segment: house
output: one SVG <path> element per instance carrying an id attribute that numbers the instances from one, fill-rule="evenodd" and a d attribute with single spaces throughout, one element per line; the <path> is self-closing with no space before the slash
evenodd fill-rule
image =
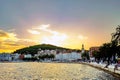
<path id="1" fill-rule="evenodd" d="M 93 52 L 95 51 L 99 51 L 99 47 L 91 47 L 89 51 L 90 57 L 93 57 Z"/>
<path id="2" fill-rule="evenodd" d="M 12 58 L 11 54 L 7 53 L 4 53 L 0 54 L 0 61 L 11 61 L 12 59 Z"/>

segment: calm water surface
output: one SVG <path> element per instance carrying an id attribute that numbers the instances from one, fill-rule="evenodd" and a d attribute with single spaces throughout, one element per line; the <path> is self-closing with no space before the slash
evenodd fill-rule
<path id="1" fill-rule="evenodd" d="M 120 80 L 118 79 L 117 79 L 111 75 L 106 73 L 103 71 L 99 71 L 99 70 L 89 66 L 80 64 L 75 64 L 59 63 L 46 63 L 30 62 L 24 62 L 22 63 L 0 63 L 0 80 Z"/>

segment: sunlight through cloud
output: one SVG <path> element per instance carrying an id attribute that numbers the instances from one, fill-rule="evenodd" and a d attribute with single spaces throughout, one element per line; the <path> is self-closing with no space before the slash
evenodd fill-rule
<path id="1" fill-rule="evenodd" d="M 59 46 L 64 44 L 64 41 L 69 37 L 65 34 L 61 34 L 57 35 L 49 36 L 44 36 L 42 39 L 42 43 L 50 44 L 57 45 Z"/>
<path id="2" fill-rule="evenodd" d="M 47 33 L 44 33 L 44 35 L 49 34 L 53 34 L 51 35 L 47 36 L 49 35 L 45 36 L 42 36 L 41 41 L 41 43 L 51 44 L 56 45 L 60 45 L 64 44 L 64 42 L 68 37 L 69 36 L 63 33 L 57 32 L 59 31 L 51 30 L 50 28 L 50 24 L 44 25 L 46 24 L 42 24 L 42 25 L 37 26 L 39 27 L 33 28 L 31 29 L 35 30 L 39 30 L 42 32 L 40 33 L 45 32 Z"/>

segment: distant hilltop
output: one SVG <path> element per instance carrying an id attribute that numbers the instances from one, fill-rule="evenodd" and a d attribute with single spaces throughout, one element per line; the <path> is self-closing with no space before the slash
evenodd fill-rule
<path id="1" fill-rule="evenodd" d="M 39 49 L 44 50 L 59 50 L 57 51 L 64 50 L 72 50 L 72 51 L 76 49 L 72 49 L 60 47 L 54 45 L 48 44 L 39 44 L 41 45 L 36 45 L 27 47 L 20 49 L 17 50 L 12 53 L 17 53 L 22 54 L 20 53 L 24 54 L 28 54 L 26 53 L 33 54 L 37 54 L 37 53 Z M 81 50 L 77 50 L 75 51 L 79 51 Z"/>

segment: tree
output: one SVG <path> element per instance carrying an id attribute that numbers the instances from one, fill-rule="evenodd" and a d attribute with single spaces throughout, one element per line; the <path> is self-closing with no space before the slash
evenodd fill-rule
<path id="1" fill-rule="evenodd" d="M 117 41 L 118 44 L 120 44 L 120 25 L 118 25 L 117 29 L 116 27 L 116 32 L 114 33 L 112 33 L 112 41 Z"/>
<path id="2" fill-rule="evenodd" d="M 55 55 L 54 54 L 50 54 L 49 57 L 50 59 L 54 59 L 55 57 Z"/>
<path id="3" fill-rule="evenodd" d="M 105 43 L 100 47 L 99 51 L 101 55 L 101 59 L 102 57 L 103 61 L 106 61 L 107 59 L 108 65 L 112 56 L 111 49 L 111 43 Z"/>
<path id="4" fill-rule="evenodd" d="M 113 57 L 114 55 L 114 60 L 117 54 L 119 58 L 120 56 L 120 25 L 118 25 L 117 29 L 116 27 L 116 32 L 112 33 L 112 38 L 111 42 L 113 43 L 113 51 L 114 49 L 113 53 L 114 51 Z"/>
<path id="5" fill-rule="evenodd" d="M 117 50 L 119 49 L 117 45 L 117 42 L 116 41 L 112 41 L 111 43 L 111 47 L 110 51 L 113 57 L 113 61 L 117 62 L 116 61 L 116 55 L 117 55 L 119 51 Z"/>
<path id="6" fill-rule="evenodd" d="M 106 61 L 107 59 L 108 63 L 108 65 L 110 61 L 113 60 L 113 62 L 116 62 L 116 54 L 118 50 L 117 43 L 116 41 L 112 41 L 111 43 L 105 43 L 100 47 L 99 51 L 100 53 L 99 54 L 101 55 L 99 55 L 102 60 L 103 58 L 103 61 Z"/>
<path id="7" fill-rule="evenodd" d="M 86 52 L 82 53 L 82 57 L 85 61 L 86 59 L 89 60 L 89 53 L 85 51 Z"/>
<path id="8" fill-rule="evenodd" d="M 107 60 L 109 66 L 111 59 L 115 62 L 116 62 L 116 56 L 117 54 L 119 58 L 120 54 L 120 44 L 119 46 L 120 42 L 120 25 L 118 25 L 117 29 L 116 27 L 116 32 L 114 33 L 112 33 L 112 38 L 110 43 L 105 43 L 99 48 L 99 52 L 94 52 L 93 56 L 98 59 L 103 59 L 103 61 L 106 61 Z"/>
<path id="9" fill-rule="evenodd" d="M 95 60 L 100 60 L 101 59 L 101 55 L 99 51 L 94 51 L 93 53 L 93 57 L 95 57 Z"/>
<path id="10" fill-rule="evenodd" d="M 120 56 L 120 45 L 118 46 L 117 47 L 117 54 L 119 58 Z"/>

